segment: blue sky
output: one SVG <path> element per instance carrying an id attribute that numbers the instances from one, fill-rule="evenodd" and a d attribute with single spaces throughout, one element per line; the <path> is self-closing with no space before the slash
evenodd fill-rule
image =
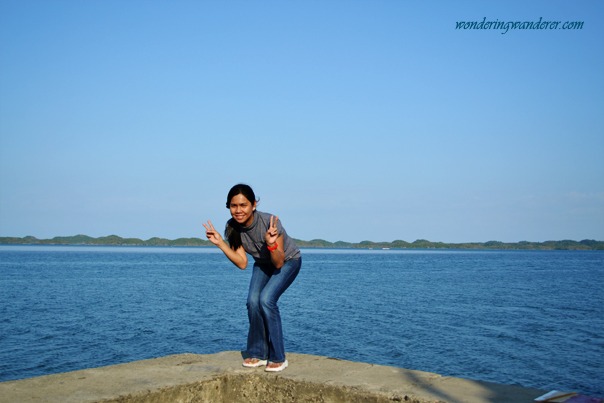
<path id="1" fill-rule="evenodd" d="M 0 236 L 115 235 L 140 238 L 204 236 L 202 222 L 208 219 L 221 226 L 230 215 L 224 206 L 227 190 L 238 181 L 252 185 L 260 199 L 259 209 L 279 215 L 288 232 L 296 238 L 355 242 L 427 239 L 442 242 L 604 239 L 604 1 L 312 1 L 118 1 L 0 0 Z M 456 30 L 456 21 L 483 21 L 582 21 L 581 30 Z"/>

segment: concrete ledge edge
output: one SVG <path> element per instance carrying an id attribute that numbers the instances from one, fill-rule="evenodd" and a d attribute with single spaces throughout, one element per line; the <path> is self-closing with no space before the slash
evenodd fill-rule
<path id="1" fill-rule="evenodd" d="M 227 402 L 241 400 L 252 403 L 267 400 L 273 402 L 452 402 L 456 403 L 531 402 L 546 391 L 537 389 L 443 376 L 432 373 L 304 354 L 288 353 L 289 368 L 280 373 L 266 373 L 263 368 L 249 369 L 241 366 L 241 352 L 226 351 L 213 354 L 180 354 L 133 362 L 0 383 L 0 403 L 59 402 L 65 403 L 74 402 Z"/>

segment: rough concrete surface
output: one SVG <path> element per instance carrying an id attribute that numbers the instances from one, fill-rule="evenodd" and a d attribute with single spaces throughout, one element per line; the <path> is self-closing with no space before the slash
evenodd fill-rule
<path id="1" fill-rule="evenodd" d="M 261 368 L 249 369 L 241 366 L 242 359 L 240 352 L 228 351 L 208 355 L 182 354 L 116 365 L 0 383 L 0 403 L 58 402 L 64 403 L 75 402 L 230 402 L 376 402 L 449 402 L 453 403 L 516 402 L 529 402 L 546 392 L 542 390 L 442 376 L 436 374 L 393 367 L 347 361 L 318 356 L 288 353 L 289 368 L 279 373 L 267 373 Z"/>

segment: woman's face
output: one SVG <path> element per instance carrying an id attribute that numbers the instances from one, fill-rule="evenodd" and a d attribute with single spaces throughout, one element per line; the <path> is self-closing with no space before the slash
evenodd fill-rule
<path id="1" fill-rule="evenodd" d="M 253 212 L 256 206 L 256 202 L 252 203 L 242 194 L 239 194 L 233 197 L 232 196 L 229 206 L 230 212 L 233 218 L 238 223 L 246 227 L 252 224 L 253 220 Z"/>

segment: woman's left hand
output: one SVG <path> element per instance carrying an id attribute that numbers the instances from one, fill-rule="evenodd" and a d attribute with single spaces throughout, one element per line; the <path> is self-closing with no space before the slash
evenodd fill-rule
<path id="1" fill-rule="evenodd" d="M 269 227 L 265 235 L 265 241 L 268 247 L 269 246 L 273 246 L 277 240 L 279 236 L 277 226 L 278 217 L 276 216 L 271 216 L 269 224 Z"/>

